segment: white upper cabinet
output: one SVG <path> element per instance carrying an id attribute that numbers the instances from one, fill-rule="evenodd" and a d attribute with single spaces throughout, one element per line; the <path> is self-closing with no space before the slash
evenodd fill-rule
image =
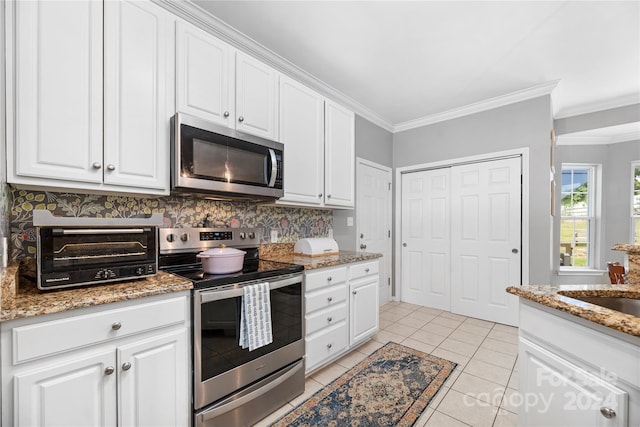
<path id="1" fill-rule="evenodd" d="M 183 21 L 178 21 L 176 27 L 176 65 L 177 69 L 176 90 L 177 111 L 187 113 L 227 127 L 235 127 L 235 65 L 234 56 L 235 50 L 225 43 L 191 24 Z"/>
<path id="2" fill-rule="evenodd" d="M 15 182 L 23 177 L 46 179 L 50 178 L 98 184 L 102 182 L 102 171 L 92 167 L 94 162 L 102 163 L 102 82 L 103 64 L 102 47 L 103 33 L 102 2 L 89 2 L 16 1 L 7 3 L 7 28 L 14 28 L 13 34 L 8 31 L 7 74 L 8 176 L 9 182 Z"/>
<path id="3" fill-rule="evenodd" d="M 324 200 L 324 98 L 315 92 L 288 77 L 280 76 L 280 108 L 279 119 L 280 141 L 285 145 L 284 154 L 284 196 L 278 202 L 289 202 L 321 206 Z"/>
<path id="4" fill-rule="evenodd" d="M 253 134 L 267 139 L 278 140 L 277 118 L 278 104 L 278 86 L 279 74 L 270 67 L 241 52 L 236 52 L 236 129 L 245 132 Z"/>
<path id="5" fill-rule="evenodd" d="M 7 100 L 15 108 L 7 107 L 8 149 L 7 164 L 8 182 L 20 185 L 41 186 L 69 189 L 158 194 L 168 194 L 169 107 L 173 102 L 173 31 L 171 14 L 149 2 L 124 1 L 97 1 L 65 2 L 40 0 L 7 2 L 7 67 L 8 73 Z"/>
<path id="6" fill-rule="evenodd" d="M 354 206 L 355 158 L 355 117 L 354 113 L 337 104 L 327 100 L 325 106 L 325 206 L 349 208 Z"/>
<path id="7" fill-rule="evenodd" d="M 104 2 L 105 24 L 105 81 L 104 182 L 110 184 L 160 190 L 166 189 L 169 178 L 169 135 L 172 99 L 167 98 L 173 93 L 168 83 L 173 81 L 172 67 L 173 62 L 173 28 L 171 14 L 150 2 L 124 0 L 120 1 L 108 1 Z"/>

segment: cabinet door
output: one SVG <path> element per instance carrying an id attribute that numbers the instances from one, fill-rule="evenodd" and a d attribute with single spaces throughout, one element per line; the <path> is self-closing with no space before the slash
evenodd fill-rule
<path id="1" fill-rule="evenodd" d="M 119 426 L 157 426 L 161 425 L 184 426 L 189 425 L 190 413 L 188 354 L 186 328 L 130 345 L 122 346 L 118 350 L 119 394 Z"/>
<path id="2" fill-rule="evenodd" d="M 171 14 L 150 2 L 122 0 L 105 2 L 105 104 L 104 183 L 143 189 L 153 189 L 165 194 L 169 193 L 169 135 L 170 117 L 168 96 L 175 92 L 171 89 L 174 81 L 172 72 L 173 26 Z"/>
<path id="3" fill-rule="evenodd" d="M 355 156 L 355 118 L 354 113 L 334 103 L 327 100 L 325 106 L 325 205 L 339 207 L 354 207 Z"/>
<path id="4" fill-rule="evenodd" d="M 284 196 L 278 202 L 286 202 L 303 203 L 307 205 L 321 205 L 323 201 L 324 183 L 324 99 L 320 95 L 291 79 L 281 75 L 280 80 L 280 107 L 279 122 L 280 142 L 284 143 Z"/>
<path id="5" fill-rule="evenodd" d="M 14 25 L 14 33 L 8 35 L 8 45 L 7 76 L 12 84 L 7 84 L 7 100 L 15 100 L 15 105 L 7 108 L 8 137 L 8 160 L 9 182 L 32 183 L 29 179 L 56 179 L 95 183 L 102 182 L 102 64 L 102 2 L 15 1 L 8 3 L 7 22 Z M 11 21 L 11 5 L 15 13 L 15 21 Z"/>
<path id="6" fill-rule="evenodd" d="M 116 398 L 115 351 L 109 350 L 104 352 L 58 364 L 51 365 L 44 369 L 14 375 L 14 426 L 116 426 Z"/>
<path id="7" fill-rule="evenodd" d="M 236 52 L 236 129 L 245 132 L 253 134 L 273 141 L 278 139 L 277 123 L 278 89 L 278 73 L 270 67 L 240 52 Z"/>
<path id="8" fill-rule="evenodd" d="M 233 49 L 225 43 L 189 23 L 182 21 L 178 21 L 176 27 L 176 64 L 177 68 L 176 87 L 177 111 L 187 113 L 215 123 L 230 127 L 234 127 L 235 112 L 233 102 L 235 94 Z"/>
<path id="9" fill-rule="evenodd" d="M 351 282 L 350 287 L 350 345 L 351 345 L 376 333 L 379 324 L 378 319 L 378 275 L 376 275 L 360 281 Z"/>
<path id="10" fill-rule="evenodd" d="M 618 378 L 607 378 L 603 375 L 597 376 L 525 339 L 520 338 L 519 349 L 519 372 L 520 390 L 524 391 L 525 403 L 519 407 L 519 425 L 523 426 L 574 427 L 590 426 L 599 427 L 622 427 L 628 425 L 628 393 L 613 384 Z M 611 417 L 604 417 L 603 411 L 610 411 Z"/>

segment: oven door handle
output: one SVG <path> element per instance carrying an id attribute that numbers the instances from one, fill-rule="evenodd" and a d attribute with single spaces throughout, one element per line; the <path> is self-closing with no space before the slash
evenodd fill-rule
<path id="1" fill-rule="evenodd" d="M 240 397 L 237 399 L 205 412 L 200 415 L 202 421 L 205 422 L 233 410 L 260 396 L 269 392 L 296 374 L 305 365 L 302 363 L 298 363 L 280 376 L 262 387 L 252 391 L 245 395 Z"/>
<path id="2" fill-rule="evenodd" d="M 226 299 L 243 296 L 243 287 L 233 289 L 204 291 L 200 293 L 200 304 Z M 283 287 L 302 282 L 302 275 L 296 274 L 295 276 L 284 279 L 279 279 L 270 283 L 268 279 L 261 281 L 257 281 L 253 283 L 261 283 L 268 282 L 270 291 Z"/>
<path id="3" fill-rule="evenodd" d="M 73 235 L 80 234 L 84 235 L 101 234 L 137 234 L 144 233 L 146 230 L 139 228 L 133 228 L 115 229 L 112 228 L 108 229 L 65 229 L 60 232 L 64 235 Z"/>

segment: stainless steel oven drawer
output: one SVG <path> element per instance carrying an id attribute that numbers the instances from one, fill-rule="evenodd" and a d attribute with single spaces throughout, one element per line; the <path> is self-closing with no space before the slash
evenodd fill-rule
<path id="1" fill-rule="evenodd" d="M 304 392 L 305 379 L 304 358 L 274 373 L 226 398 L 195 414 L 194 426 L 199 427 L 235 427 L 250 426 L 281 407 L 291 400 Z"/>

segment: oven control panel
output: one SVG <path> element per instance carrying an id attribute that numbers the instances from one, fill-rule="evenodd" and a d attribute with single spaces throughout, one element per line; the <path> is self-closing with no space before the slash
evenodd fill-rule
<path id="1" fill-rule="evenodd" d="M 261 236 L 260 229 L 250 228 L 161 228 L 159 231 L 159 253 L 166 254 L 184 252 L 191 252 L 208 249 L 220 246 L 221 244 L 234 247 L 254 247 L 259 245 Z"/>

